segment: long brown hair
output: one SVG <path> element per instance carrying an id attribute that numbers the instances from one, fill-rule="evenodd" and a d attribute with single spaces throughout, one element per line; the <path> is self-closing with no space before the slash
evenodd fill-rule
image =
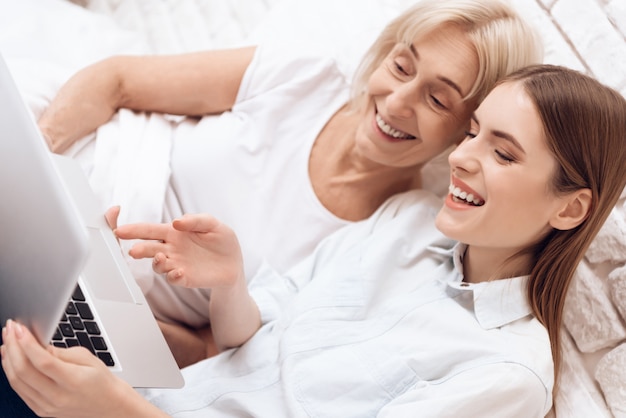
<path id="1" fill-rule="evenodd" d="M 626 185 L 626 100 L 618 92 L 579 72 L 559 66 L 540 65 L 528 67 L 514 73 L 503 81 L 520 83 L 534 104 L 542 122 L 547 144 L 557 161 L 557 170 L 550 186 L 554 193 L 562 194 L 586 188 L 592 192 L 591 207 L 585 220 L 572 230 L 553 230 L 539 243 L 531 249 L 535 262 L 531 272 L 528 288 L 528 298 L 535 315 L 546 327 L 551 341 L 556 379 L 561 363 L 561 341 L 560 336 L 565 296 L 576 269 L 585 252 L 607 218 Z M 555 380 L 555 394 L 558 387 Z"/>

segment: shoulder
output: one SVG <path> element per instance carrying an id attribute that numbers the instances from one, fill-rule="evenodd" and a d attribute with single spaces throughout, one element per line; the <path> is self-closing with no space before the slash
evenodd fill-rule
<path id="1" fill-rule="evenodd" d="M 420 411 L 420 417 L 451 417 L 466 416 L 489 417 L 532 417 L 543 418 L 551 408 L 551 389 L 529 369 L 521 364 L 504 360 L 496 360 L 492 362 L 484 362 L 456 370 L 437 380 L 426 382 L 420 382 L 385 406 L 378 415 L 382 417 L 414 416 L 416 411 Z"/>
<path id="2" fill-rule="evenodd" d="M 500 361 L 502 362 L 487 363 L 466 372 L 469 376 L 465 376 L 467 382 L 474 381 L 473 386 L 478 393 L 475 393 L 476 398 L 480 399 L 482 393 L 487 395 L 483 401 L 484 414 L 495 416 L 529 416 L 544 417 L 552 406 L 552 385 L 545 380 L 526 364 L 516 362 Z M 494 412 L 501 410 L 501 414 Z"/>
<path id="3" fill-rule="evenodd" d="M 309 85 L 312 92 L 315 86 L 321 89 L 329 88 L 334 89 L 344 89 L 348 83 L 345 77 L 340 70 L 336 61 L 332 56 L 316 53 L 309 53 L 293 46 L 261 44 L 256 48 L 254 56 L 244 76 L 238 96 L 238 101 L 265 91 L 279 88 L 288 89 L 292 86 L 302 91 L 303 86 Z"/>
<path id="4" fill-rule="evenodd" d="M 442 204 L 441 199 L 431 192 L 424 190 L 413 190 L 392 196 L 369 218 L 348 225 L 335 232 L 325 239 L 326 244 L 333 242 L 349 247 L 355 245 L 360 247 L 365 246 L 379 253 L 384 249 L 388 250 L 405 244 L 420 249 L 433 245 L 449 248 L 453 243 L 435 228 L 434 220 Z M 413 253 L 412 250 L 405 253 Z"/>
<path id="5" fill-rule="evenodd" d="M 443 203 L 441 198 L 430 191 L 419 189 L 397 194 L 390 198 L 366 221 L 370 230 L 370 234 L 375 235 L 380 238 L 387 236 L 393 237 L 393 241 L 397 243 L 404 242 L 419 246 L 432 245 L 443 248 L 451 248 L 454 242 L 442 234 L 435 226 L 435 219 Z"/>
<path id="6" fill-rule="evenodd" d="M 511 402 L 515 393 L 533 400 L 533 404 L 541 408 L 544 415 L 552 406 L 552 394 L 554 383 L 554 365 L 552 356 L 550 340 L 546 329 L 534 316 L 528 315 L 499 328 L 500 345 L 494 342 L 494 347 L 502 347 L 500 354 L 483 363 L 481 368 L 491 370 L 493 390 L 497 390 L 504 394 L 509 394 Z"/>
<path id="7" fill-rule="evenodd" d="M 430 191 L 422 189 L 417 189 L 397 194 L 391 197 L 372 215 L 372 219 L 383 220 L 395 218 L 412 218 L 422 216 L 424 221 L 433 221 L 441 208 L 443 203 L 442 199 Z"/>
<path id="8" fill-rule="evenodd" d="M 501 330 L 506 339 L 505 345 L 509 350 L 508 355 L 511 360 L 525 367 L 534 374 L 542 381 L 545 386 L 551 388 L 554 382 L 554 364 L 552 359 L 551 344 L 549 336 L 545 327 L 538 319 L 530 315 L 502 327 Z"/>

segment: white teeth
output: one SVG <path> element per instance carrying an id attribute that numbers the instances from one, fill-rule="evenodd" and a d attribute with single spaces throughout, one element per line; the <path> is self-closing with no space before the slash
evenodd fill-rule
<path id="1" fill-rule="evenodd" d="M 408 134 L 398 130 L 392 127 L 385 122 L 379 114 L 376 114 L 376 121 L 379 128 L 386 134 L 395 138 L 400 139 L 408 139 L 413 137 Z"/>
<path id="2" fill-rule="evenodd" d="M 479 198 L 477 198 L 472 194 L 466 192 L 455 186 L 451 184 L 449 187 L 449 193 L 453 195 L 456 198 L 473 204 L 479 206 L 483 204 Z"/>

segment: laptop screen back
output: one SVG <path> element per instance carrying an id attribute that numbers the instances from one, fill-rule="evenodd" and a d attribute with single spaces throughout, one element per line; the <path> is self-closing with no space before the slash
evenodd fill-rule
<path id="1" fill-rule="evenodd" d="M 56 169 L 47 146 L 38 129 L 32 114 L 25 104 L 4 59 L 0 56 L 0 270 L 0 320 L 3 325 L 9 317 L 26 325 L 42 343 L 48 343 L 73 290 L 88 252 L 87 233 Z"/>

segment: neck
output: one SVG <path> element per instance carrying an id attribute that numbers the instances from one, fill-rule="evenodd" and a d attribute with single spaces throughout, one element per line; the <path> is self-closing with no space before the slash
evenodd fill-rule
<path id="1" fill-rule="evenodd" d="M 382 190 L 392 189 L 396 192 L 408 190 L 417 187 L 421 187 L 421 166 L 393 166 L 379 163 L 370 159 L 362 153 L 356 145 L 357 127 L 363 116 L 360 112 L 352 111 L 345 107 L 337 112 L 323 130 L 315 144 L 314 151 L 319 153 L 320 159 L 324 161 L 324 169 L 342 181 L 367 183 L 372 187 Z M 321 158 L 322 153 L 326 154 L 325 158 Z"/>
<path id="2" fill-rule="evenodd" d="M 529 274 L 531 267 L 531 256 L 528 254 L 517 254 L 518 250 L 512 250 L 508 248 L 489 248 L 473 246 L 468 246 L 463 259 L 463 273 L 465 282 L 476 283 L 492 280 L 515 277 Z"/>
<path id="3" fill-rule="evenodd" d="M 421 187 L 420 167 L 395 167 L 378 163 L 367 158 L 358 151 L 355 140 L 358 123 L 362 115 L 354 112 L 349 112 L 344 108 L 335 114 L 324 128 L 313 145 L 309 161 L 309 174 L 314 191 L 324 206 L 342 219 L 354 221 L 363 219 L 369 216 L 388 198 L 394 194 Z"/>

